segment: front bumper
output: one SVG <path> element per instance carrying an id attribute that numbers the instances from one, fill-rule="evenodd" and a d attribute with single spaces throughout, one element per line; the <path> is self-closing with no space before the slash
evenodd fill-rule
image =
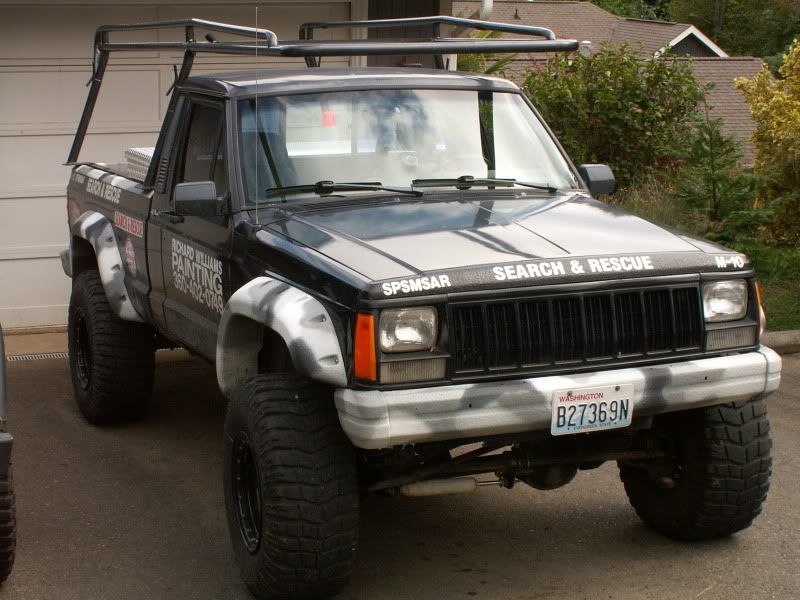
<path id="1" fill-rule="evenodd" d="M 338 389 L 334 396 L 342 428 L 355 446 L 366 449 L 376 449 L 411 443 L 479 437 L 539 430 L 550 430 L 551 400 L 554 391 L 574 388 L 626 384 L 634 384 L 634 418 L 762 397 L 776 390 L 780 384 L 781 357 L 769 348 L 762 346 L 754 352 L 635 368 L 626 368 L 589 373 L 389 391 Z"/>

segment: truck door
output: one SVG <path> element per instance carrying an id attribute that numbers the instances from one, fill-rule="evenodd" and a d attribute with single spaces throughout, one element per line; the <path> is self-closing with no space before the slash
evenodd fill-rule
<path id="1" fill-rule="evenodd" d="M 229 296 L 229 256 L 231 236 L 231 219 L 227 217 L 177 216 L 174 211 L 174 192 L 176 184 L 184 182 L 215 181 L 218 196 L 227 196 L 229 192 L 225 114 L 225 106 L 222 101 L 201 97 L 189 97 L 187 109 L 183 111 L 181 128 L 176 141 L 177 154 L 168 191 L 168 207 L 152 217 L 160 222 L 162 237 L 161 261 L 163 270 L 165 327 L 170 336 L 212 360 L 215 355 L 218 324 L 225 304 Z"/>

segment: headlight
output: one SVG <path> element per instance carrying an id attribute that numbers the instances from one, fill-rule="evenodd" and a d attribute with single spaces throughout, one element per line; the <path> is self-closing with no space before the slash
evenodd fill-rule
<path id="1" fill-rule="evenodd" d="M 746 280 L 738 280 L 717 281 L 705 283 L 702 288 L 705 320 L 709 322 L 717 322 L 737 320 L 743 318 L 747 312 L 748 300 L 748 293 Z"/>
<path id="2" fill-rule="evenodd" d="M 422 308 L 392 309 L 385 310 L 381 313 L 379 329 L 380 347 L 383 352 L 407 352 L 431 349 L 435 345 L 437 334 L 437 324 L 436 311 L 431 307 L 420 307 Z"/>

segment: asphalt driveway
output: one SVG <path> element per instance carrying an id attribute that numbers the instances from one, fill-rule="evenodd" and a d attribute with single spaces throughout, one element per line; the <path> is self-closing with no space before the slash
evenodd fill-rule
<path id="1" fill-rule="evenodd" d="M 72 400 L 67 363 L 63 358 L 9 364 L 10 424 L 15 437 L 14 466 L 18 507 L 19 546 L 15 571 L 0 591 L 0 598 L 41 599 L 249 599 L 238 575 L 228 543 L 221 487 L 221 431 L 225 407 L 209 367 L 178 352 L 159 352 L 155 401 L 151 417 L 139 424 L 100 430 L 83 422 Z M 800 355 L 785 356 L 782 389 L 768 402 L 775 440 L 773 485 L 765 510 L 752 528 L 727 540 L 687 545 L 672 542 L 645 529 L 629 506 L 613 465 L 580 474 L 570 486 L 551 492 L 538 492 L 521 484 L 510 491 L 484 487 L 473 495 L 419 499 L 369 498 L 363 504 L 362 538 L 352 583 L 342 598 L 383 599 L 457 598 L 518 599 L 545 598 L 799 598 L 800 590 Z"/>

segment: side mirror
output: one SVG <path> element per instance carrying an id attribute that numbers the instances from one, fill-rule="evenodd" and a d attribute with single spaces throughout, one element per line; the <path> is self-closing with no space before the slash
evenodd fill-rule
<path id="1" fill-rule="evenodd" d="M 201 182 L 184 182 L 176 185 L 174 195 L 174 208 L 177 215 L 184 216 L 215 217 L 227 215 L 225 199 L 218 197 L 214 181 L 203 181 Z"/>
<path id="2" fill-rule="evenodd" d="M 578 170 L 580 175 L 586 184 L 592 196 L 597 197 L 603 195 L 610 194 L 615 190 L 616 182 L 612 171 L 607 165 L 599 164 L 585 164 L 579 166 Z"/>

